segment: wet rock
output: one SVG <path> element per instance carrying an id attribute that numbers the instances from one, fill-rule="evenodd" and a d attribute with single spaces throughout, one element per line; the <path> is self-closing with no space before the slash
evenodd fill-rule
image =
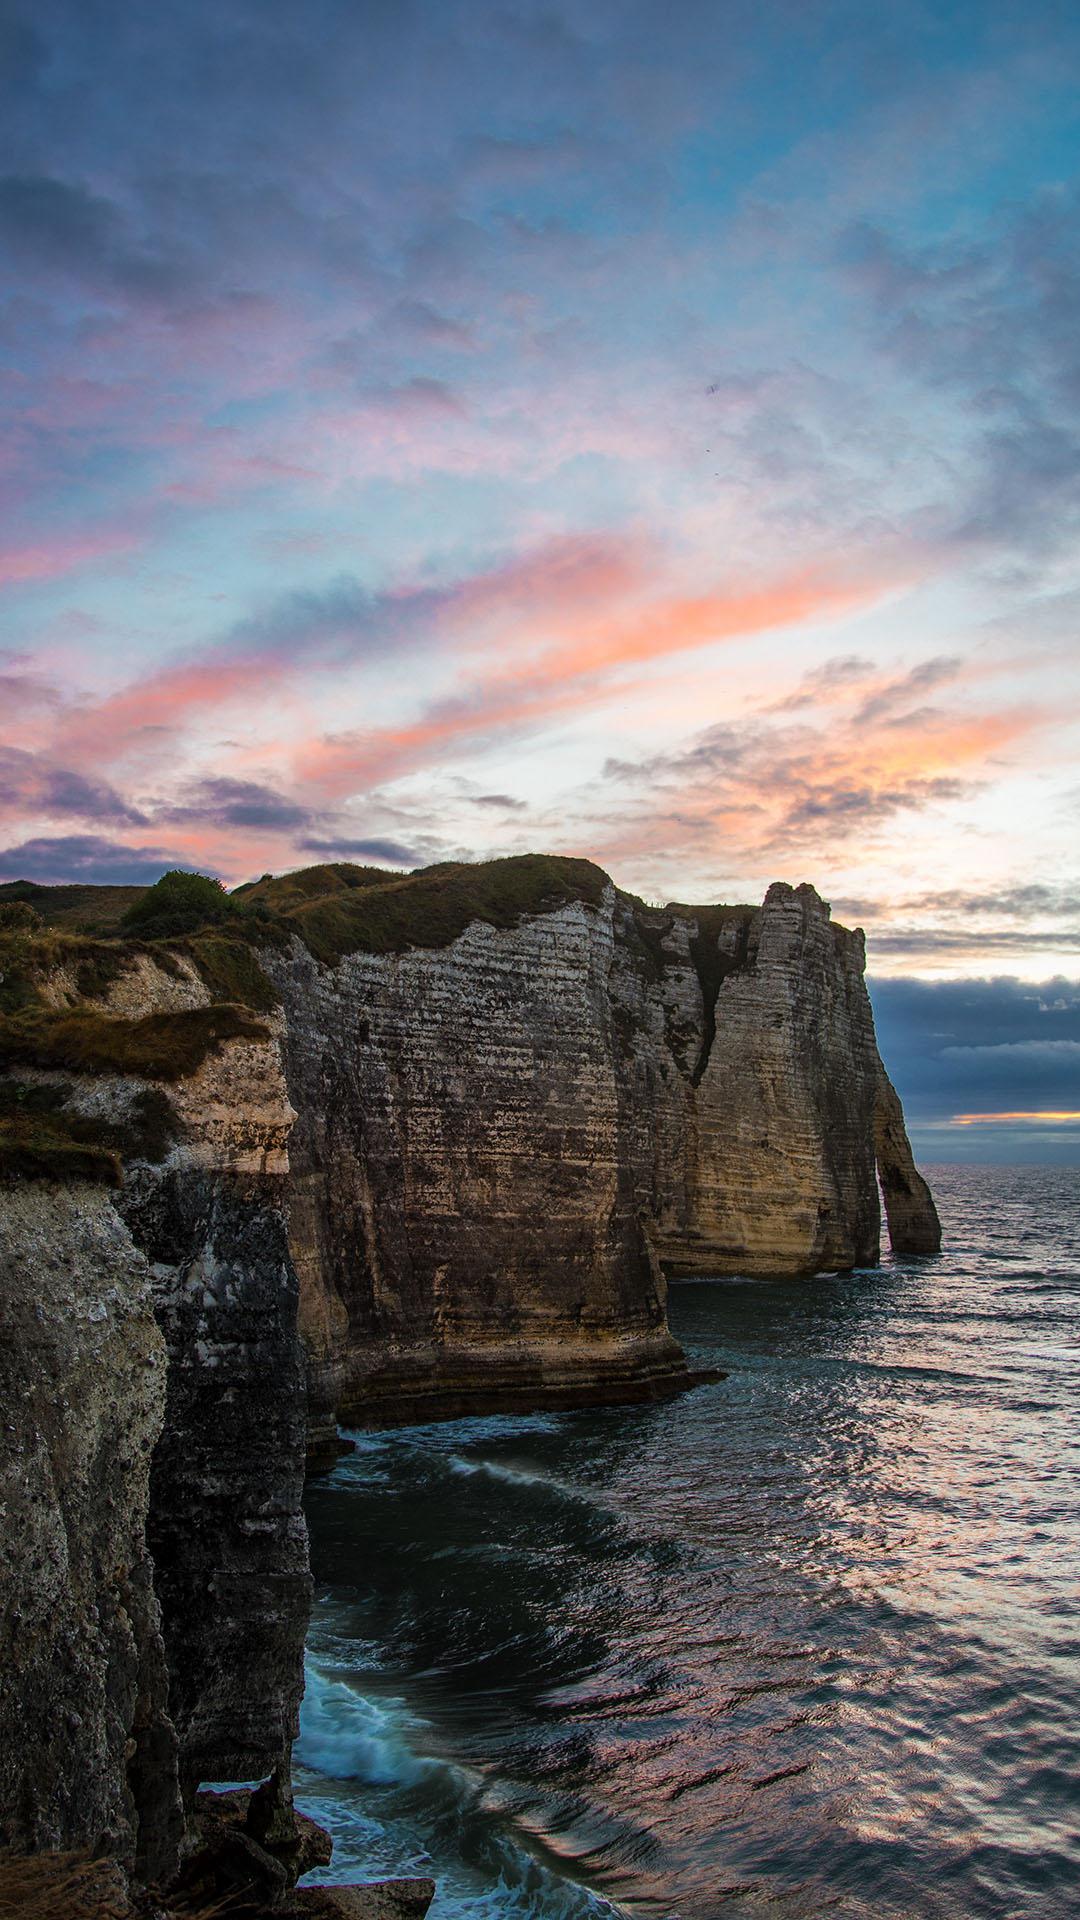
<path id="1" fill-rule="evenodd" d="M 281 1920 L 422 1920 L 434 1897 L 436 1889 L 434 1880 L 420 1878 L 299 1889 L 290 1899 Z"/>

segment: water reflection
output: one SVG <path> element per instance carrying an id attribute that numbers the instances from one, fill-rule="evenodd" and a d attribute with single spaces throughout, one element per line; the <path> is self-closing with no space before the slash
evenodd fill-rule
<path id="1" fill-rule="evenodd" d="M 311 1495 L 310 1518 L 322 1596 L 312 1654 L 383 1721 L 350 1724 L 345 1696 L 332 1739 L 308 1732 L 309 1785 L 345 1840 L 338 1868 L 430 1859 L 441 1878 L 443 1914 L 594 1912 L 597 1895 L 641 1916 L 800 1915 L 1065 1916 L 1080 1857 L 1066 1814 L 1080 1749 L 1075 1723 L 1077 1638 L 1070 1616 L 1077 1554 L 1075 1378 L 1080 1294 L 1076 1197 L 1068 1174 L 1026 1168 L 989 1191 L 974 1171 L 938 1183 L 950 1238 L 939 1261 L 805 1283 L 687 1282 L 672 1291 L 672 1325 L 701 1358 L 730 1368 L 730 1379 L 661 1408 L 468 1423 L 373 1438 Z M 353 1751 L 369 1756 L 349 1784 L 335 1778 Z"/>

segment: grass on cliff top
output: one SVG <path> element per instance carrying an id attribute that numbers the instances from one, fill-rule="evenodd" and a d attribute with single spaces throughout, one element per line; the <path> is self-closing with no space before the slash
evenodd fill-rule
<path id="1" fill-rule="evenodd" d="M 267 1012 L 277 1005 L 280 997 L 260 965 L 252 946 L 247 939 L 233 936 L 231 929 L 211 930 L 174 943 L 174 950 L 190 958 L 199 976 L 215 1001 L 237 1003 L 258 1012 Z"/>
<path id="2" fill-rule="evenodd" d="M 514 927 L 523 916 L 549 912 L 573 900 L 598 904 L 608 877 L 591 862 L 549 855 L 523 855 L 481 863 L 446 863 L 401 876 L 382 875 L 381 885 L 370 879 L 340 887 L 325 896 L 306 899 L 285 910 L 283 919 L 320 961 L 332 965 L 349 953 L 396 954 L 412 948 L 444 949 L 476 920 L 501 929 Z"/>
<path id="3" fill-rule="evenodd" d="M 23 880 L 0 884 L 0 904 L 21 901 L 33 907 L 46 925 L 68 931 L 108 935 L 116 931 L 124 914 L 145 891 L 144 887 L 78 884 L 64 885 L 43 885 Z"/>
<path id="4" fill-rule="evenodd" d="M 60 1011 L 35 1006 L 0 1020 L 0 1069 L 29 1065 L 47 1069 L 89 1074 L 112 1073 L 170 1081 L 193 1075 L 211 1052 L 216 1052 L 223 1041 L 233 1038 L 266 1039 L 269 1031 L 244 1008 L 225 1003 L 171 1012 L 152 1013 L 135 1019 L 112 1017 L 86 1005 Z"/>
<path id="5" fill-rule="evenodd" d="M 444 863 L 408 873 L 342 862 L 322 864 L 244 884 L 227 895 L 207 876 L 168 874 L 152 888 L 47 888 L 20 881 L 0 890 L 0 915 L 5 898 L 25 900 L 55 929 L 73 923 L 77 911 L 85 924 L 120 925 L 142 937 L 123 943 L 95 943 L 103 978 L 124 952 L 147 951 L 167 967 L 169 950 L 189 955 L 214 998 L 267 1012 L 279 997 L 259 966 L 255 949 L 298 935 L 318 959 L 331 966 L 353 951 L 380 954 L 447 947 L 475 920 L 500 928 L 512 928 L 522 917 L 551 911 L 574 899 L 597 905 L 609 876 L 588 860 L 543 854 L 528 854 L 489 861 Z M 695 906 L 674 902 L 655 910 L 635 901 L 650 931 L 657 914 L 697 919 L 701 935 L 711 935 L 729 920 L 742 920 L 756 910 L 748 906 Z M 172 915 L 180 887 L 195 901 L 207 901 L 207 924 L 196 927 L 190 914 L 181 933 Z M 109 945 L 118 957 L 110 963 Z"/>
<path id="6" fill-rule="evenodd" d="M 42 925 L 34 916 L 28 921 L 4 925 L 4 909 L 0 905 L 0 1012 L 12 1013 L 36 1003 L 40 999 L 39 986 L 49 976 L 61 971 L 69 977 L 79 995 L 88 998 L 100 997 L 135 961 L 135 949 L 122 943 L 80 936 Z"/>
<path id="7" fill-rule="evenodd" d="M 265 937 L 260 920 L 237 915 L 226 926 L 209 928 L 186 937 L 166 940 L 89 938 L 43 924 L 35 911 L 22 903 L 0 904 L 0 1013 L 14 1013 L 42 1004 L 40 988 L 50 977 L 63 972 L 81 999 L 102 999 L 116 980 L 135 965 L 141 954 L 170 976 L 178 975 L 177 954 L 187 958 L 215 1001 L 237 1003 L 258 1012 L 268 1012 L 280 998 L 259 963 L 252 943 Z M 270 938 L 284 937 L 275 923 Z"/>
<path id="8" fill-rule="evenodd" d="M 230 897 L 246 910 L 258 906 L 280 913 L 309 900 L 368 887 L 380 887 L 397 880 L 412 877 L 386 869 L 340 862 L 317 865 L 279 875 L 264 874 L 260 880 L 237 886 Z"/>

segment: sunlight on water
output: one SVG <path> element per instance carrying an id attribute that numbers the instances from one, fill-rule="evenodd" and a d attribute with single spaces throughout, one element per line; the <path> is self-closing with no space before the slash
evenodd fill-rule
<path id="1" fill-rule="evenodd" d="M 1080 1309 L 1080 1217 L 1075 1174 L 1032 1168 L 937 1172 L 948 1243 L 940 1259 L 808 1282 L 694 1281 L 672 1288 L 671 1324 L 699 1358 L 731 1369 L 729 1379 L 659 1408 L 464 1421 L 359 1438 L 359 1449 L 309 1492 L 317 1596 L 298 1770 L 299 1799 L 336 1835 L 335 1876 L 432 1873 L 440 1883 L 434 1918 L 642 1915 L 933 1920 L 1064 1920 L 1075 1913 L 1080 1864 L 1073 1799 L 1080 1762 L 1077 1619 Z"/>

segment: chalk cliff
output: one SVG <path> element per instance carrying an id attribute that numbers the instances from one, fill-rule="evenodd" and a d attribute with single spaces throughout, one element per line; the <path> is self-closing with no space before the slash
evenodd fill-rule
<path id="1" fill-rule="evenodd" d="M 387 928 L 380 891 L 361 885 L 324 899 L 312 894 L 285 916 L 294 938 L 263 957 L 284 1003 L 288 1084 L 298 1118 L 291 1139 L 290 1240 L 299 1278 L 315 1437 L 329 1438 L 335 1417 L 354 1424 L 436 1417 L 472 1409 L 654 1397 L 688 1384 L 685 1363 L 665 1327 L 665 1275 L 732 1270 L 784 1273 L 850 1268 L 879 1258 L 878 1161 L 897 1252 L 931 1250 L 939 1232 L 929 1193 L 915 1172 L 898 1105 L 882 1128 L 883 1077 L 865 985 L 863 937 L 838 926 L 811 887 L 773 886 L 761 907 L 647 909 L 586 863 L 558 862 L 563 888 L 507 923 L 487 898 L 459 930 L 445 922 L 444 877 L 401 883 L 401 920 Z M 433 917 L 447 936 L 437 945 L 424 932 Z"/>
<path id="2" fill-rule="evenodd" d="M 665 1321 L 666 1275 L 731 1269 L 802 1274 L 872 1263 L 878 1257 L 878 1172 L 897 1252 L 932 1252 L 940 1230 L 875 1043 L 860 934 L 837 927 L 811 887 L 773 886 L 761 907 L 645 907 L 587 862 L 526 857 L 399 878 L 352 867 L 324 868 L 239 890 L 229 926 L 183 939 L 90 938 L 13 919 L 0 931 L 0 1385 L 4 1401 L 0 1749 L 0 1845 L 102 1849 L 144 1877 L 166 1883 L 184 1860 L 202 1897 L 214 1893 L 218 1847 L 246 1874 L 257 1855 L 279 1899 L 311 1846 L 295 1834 L 287 1785 L 310 1589 L 300 1497 L 306 1437 L 316 1460 L 331 1457 L 338 1421 L 377 1424 L 490 1408 L 658 1398 L 692 1378 Z M 199 1785 L 239 1777 L 268 1781 L 261 1795 L 199 1810 Z"/>

